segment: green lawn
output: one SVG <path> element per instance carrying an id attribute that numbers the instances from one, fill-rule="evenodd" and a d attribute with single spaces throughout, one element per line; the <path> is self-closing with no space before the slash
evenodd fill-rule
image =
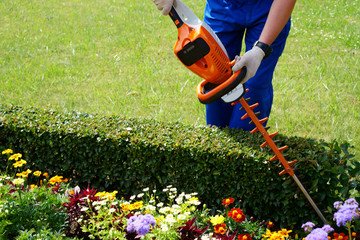
<path id="1" fill-rule="evenodd" d="M 177 31 L 170 18 L 162 16 L 151 0 L 108 0 L 96 1 L 70 0 L 56 1 L 52 0 L 26 1 L 0 1 L 0 102 L 5 103 L 59 109 L 67 111 L 95 112 L 133 117 L 150 118 L 172 122 L 179 121 L 186 124 L 205 125 L 204 106 L 198 102 L 195 89 L 201 79 L 185 68 L 174 55 L 172 49 L 177 37 Z M 360 1 L 332 0 L 304 0 L 298 1 L 293 14 L 293 26 L 284 52 L 278 64 L 274 78 L 275 99 L 269 124 L 273 130 L 291 136 L 310 137 L 329 141 L 335 139 L 348 141 L 355 146 L 360 144 L 360 70 L 359 66 L 360 42 Z M 205 0 L 183 1 L 200 17 L 202 18 Z"/>

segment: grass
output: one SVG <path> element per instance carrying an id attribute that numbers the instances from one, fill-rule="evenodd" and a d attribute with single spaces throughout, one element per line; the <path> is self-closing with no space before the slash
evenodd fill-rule
<path id="1" fill-rule="evenodd" d="M 26 1 L 0 1 L 0 102 L 6 103 L 58 109 L 68 111 L 94 112 L 132 117 L 152 118 L 172 122 L 179 121 L 186 124 L 205 125 L 204 106 L 198 102 L 195 89 L 201 79 L 186 69 L 175 57 L 172 49 L 177 37 L 177 30 L 169 18 L 162 16 L 150 0 L 108 0 L 98 1 L 70 0 L 56 1 L 52 0 Z M 304 0 L 298 1 L 292 17 L 293 25 L 284 53 L 277 66 L 274 77 L 274 102 L 269 124 L 273 129 L 290 136 L 310 137 L 319 139 L 347 141 L 356 146 L 360 144 L 360 83 L 359 55 L 360 51 L 360 1 L 332 0 Z M 184 1 L 201 19 L 203 15 L 204 0 Z"/>

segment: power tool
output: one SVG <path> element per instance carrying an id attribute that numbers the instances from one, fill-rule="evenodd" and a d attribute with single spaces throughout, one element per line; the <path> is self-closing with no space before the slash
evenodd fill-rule
<path id="1" fill-rule="evenodd" d="M 185 66 L 204 80 L 197 86 L 197 95 L 200 102 L 204 104 L 209 104 L 221 98 L 225 103 L 230 103 L 239 99 L 243 96 L 245 88 L 241 82 L 247 73 L 245 68 L 237 72 L 232 72 L 232 67 L 236 61 L 230 61 L 226 50 L 222 43 L 208 24 L 202 21 L 180 0 L 175 0 L 174 4 L 169 14 L 178 29 L 178 38 L 174 48 L 174 53 Z"/>

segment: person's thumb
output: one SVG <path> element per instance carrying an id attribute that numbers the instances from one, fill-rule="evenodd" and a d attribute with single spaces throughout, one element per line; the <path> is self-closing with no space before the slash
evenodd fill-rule
<path id="1" fill-rule="evenodd" d="M 236 61 L 233 67 L 232 66 L 232 71 L 235 72 L 239 71 L 242 67 L 244 67 L 246 62 L 244 58 L 237 56 L 235 57 Z"/>

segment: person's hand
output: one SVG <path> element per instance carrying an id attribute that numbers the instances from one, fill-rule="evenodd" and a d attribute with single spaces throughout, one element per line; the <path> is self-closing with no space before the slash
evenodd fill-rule
<path id="1" fill-rule="evenodd" d="M 244 78 L 241 82 L 241 83 L 245 83 L 247 81 L 256 74 L 258 68 L 261 62 L 265 55 L 264 51 L 260 48 L 256 46 L 254 46 L 251 50 L 247 51 L 242 57 L 236 56 L 235 58 L 236 62 L 232 68 L 233 73 L 238 71 L 244 67 L 246 67 L 246 74 Z"/>
<path id="2" fill-rule="evenodd" d="M 155 4 L 157 6 L 158 10 L 161 10 L 163 15 L 168 15 L 171 9 L 174 2 L 174 0 L 152 0 Z"/>

